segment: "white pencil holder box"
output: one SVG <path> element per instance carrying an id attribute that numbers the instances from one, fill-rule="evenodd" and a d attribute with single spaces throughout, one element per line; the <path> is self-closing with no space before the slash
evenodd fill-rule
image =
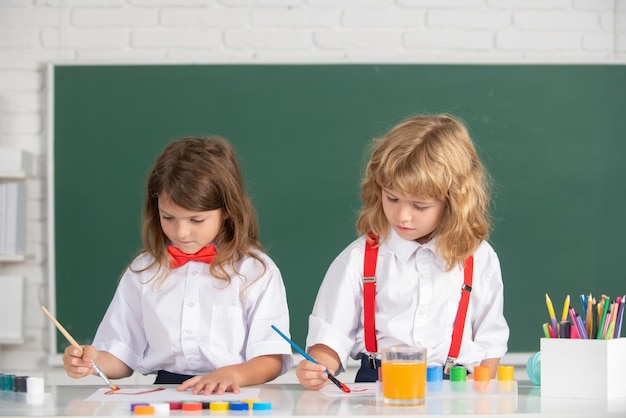
<path id="1" fill-rule="evenodd" d="M 607 400 L 626 396 L 626 338 L 621 338 L 609 340 L 582 339 L 542 338 L 540 343 L 541 351 L 541 396 Z"/>

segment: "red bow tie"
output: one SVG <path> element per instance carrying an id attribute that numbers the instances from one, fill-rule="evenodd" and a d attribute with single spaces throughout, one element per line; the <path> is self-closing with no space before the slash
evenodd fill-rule
<path id="1" fill-rule="evenodd" d="M 175 246 L 168 246 L 168 252 L 173 258 L 170 263 L 172 269 L 180 267 L 187 263 L 189 261 L 197 261 L 204 262 L 210 264 L 217 253 L 215 248 L 213 244 L 203 248 L 195 254 L 187 254 L 183 252 Z"/>

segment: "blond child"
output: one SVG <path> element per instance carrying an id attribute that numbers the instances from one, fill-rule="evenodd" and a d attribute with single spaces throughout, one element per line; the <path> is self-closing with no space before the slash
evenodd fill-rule
<path id="1" fill-rule="evenodd" d="M 384 137 L 373 140 L 371 158 L 367 166 L 361 194 L 363 205 L 356 226 L 360 237 L 343 250 L 331 264 L 320 287 L 309 322 L 306 350 L 320 365 L 304 360 L 297 365 L 296 376 L 306 389 L 319 389 L 330 382 L 323 370 L 333 374 L 345 370 L 348 358 L 361 359 L 361 367 L 356 376 L 356 382 L 377 381 L 380 362 L 378 354 L 383 348 L 400 345 L 426 347 L 428 365 L 462 365 L 471 373 L 475 365 L 488 365 L 494 377 L 500 358 L 506 353 L 509 330 L 503 314 L 503 285 L 498 257 L 486 240 L 490 229 L 488 178 L 466 128 L 459 120 L 447 115 L 426 115 L 408 118 L 394 127 Z M 369 278 L 364 266 L 366 254 L 375 261 L 375 280 Z M 462 302 L 464 291 L 468 299 L 464 320 L 456 320 Z M 471 286 L 464 283 L 466 270 L 471 274 Z M 463 325 L 455 338 L 455 323 Z M 368 309 L 367 296 L 372 298 L 373 308 Z M 455 340 L 461 349 L 454 353 Z"/>

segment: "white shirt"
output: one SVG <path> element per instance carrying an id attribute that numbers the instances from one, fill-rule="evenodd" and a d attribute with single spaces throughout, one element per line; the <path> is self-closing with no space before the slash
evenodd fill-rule
<path id="1" fill-rule="evenodd" d="M 134 370 L 146 375 L 162 369 L 177 374 L 197 375 L 206 374 L 226 365 L 238 364 L 258 356 L 277 354 L 283 354 L 282 374 L 289 370 L 293 363 L 291 346 L 271 328 L 272 324 L 289 336 L 289 315 L 284 284 L 278 268 L 266 254 L 260 254 L 266 265 L 265 274 L 257 280 L 262 271 L 261 263 L 250 257 L 245 257 L 236 264 L 241 276 L 231 275 L 231 285 L 210 275 L 208 264 L 196 261 L 191 261 L 173 271 L 163 284 L 156 280 L 146 283 L 154 274 L 154 268 L 139 274 L 127 269 L 120 281 L 114 296 L 97 331 L 93 344 L 99 350 L 110 352 Z M 143 253 L 133 261 L 132 266 L 137 269 L 147 266 L 154 258 Z"/>
<path id="2" fill-rule="evenodd" d="M 453 326 L 460 300 L 463 281 L 463 268 L 459 266 L 446 273 L 445 261 L 435 254 L 435 240 L 423 245 L 417 242 L 403 239 L 392 230 L 390 237 L 380 245 L 377 262 L 376 307 L 375 323 L 379 352 L 383 348 L 398 345 L 427 347 L 427 361 L 429 365 L 444 365 L 450 348 Z M 344 370 L 349 356 L 358 359 L 365 350 L 363 323 L 363 262 L 366 238 L 360 237 L 343 250 L 330 266 L 319 290 L 309 322 L 307 348 L 315 344 L 326 344 L 338 354 Z M 474 267 L 473 282 L 460 352 L 456 363 L 464 366 L 470 371 L 484 359 L 501 357 L 506 353 L 509 331 L 503 312 L 503 284 L 498 256 L 487 242 L 482 242 L 474 254 Z"/>

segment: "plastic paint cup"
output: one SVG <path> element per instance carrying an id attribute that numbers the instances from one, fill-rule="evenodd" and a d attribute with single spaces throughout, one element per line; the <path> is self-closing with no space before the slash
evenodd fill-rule
<path id="1" fill-rule="evenodd" d="M 247 411 L 251 408 L 249 408 L 249 404 L 247 402 L 235 401 L 231 401 L 229 407 L 230 411 Z"/>
<path id="2" fill-rule="evenodd" d="M 154 409 L 154 414 L 157 415 L 169 415 L 170 411 L 170 404 L 165 402 L 162 402 L 158 403 L 152 403 L 151 405 Z"/>
<path id="3" fill-rule="evenodd" d="M 249 408 L 249 404 L 247 402 L 235 401 L 231 401 L 229 405 L 229 415 L 240 416 L 246 416 L 250 414 Z"/>
<path id="4" fill-rule="evenodd" d="M 499 365 L 497 371 L 498 388 L 500 391 L 507 392 L 513 390 L 514 384 L 514 367 L 506 365 Z"/>
<path id="5" fill-rule="evenodd" d="M 256 411 L 263 410 L 270 410 L 272 409 L 272 405 L 271 402 L 255 402 L 254 404 L 253 402 L 253 407 L 252 409 Z"/>
<path id="6" fill-rule="evenodd" d="M 141 402 L 139 403 L 131 403 L 130 407 L 130 411 L 133 412 L 137 408 L 135 407 L 142 406 L 147 406 L 151 405 L 149 403 Z"/>
<path id="7" fill-rule="evenodd" d="M 178 401 L 170 401 L 172 402 L 168 402 L 170 409 L 171 410 L 181 410 L 182 408 L 182 402 Z"/>
<path id="8" fill-rule="evenodd" d="M 26 393 L 27 389 L 27 385 L 26 387 L 28 376 L 15 376 L 13 385 L 14 384 L 13 388 L 14 392 L 25 393 Z"/>
<path id="9" fill-rule="evenodd" d="M 430 392 L 436 392 L 441 391 L 442 387 L 443 373 L 443 366 L 427 366 L 427 390 Z"/>
<path id="10" fill-rule="evenodd" d="M 265 402 L 257 402 L 253 403 L 252 410 L 252 414 L 256 416 L 267 416 L 272 415 L 272 406 L 271 402 L 267 402 L 263 401 Z"/>
<path id="11" fill-rule="evenodd" d="M 133 411 L 135 416 L 136 415 L 154 415 L 154 407 L 150 405 L 136 405 Z"/>
<path id="12" fill-rule="evenodd" d="M 513 381 L 514 379 L 514 366 L 500 365 L 497 370 L 497 379 L 500 381 Z"/>
<path id="13" fill-rule="evenodd" d="M 478 392 L 484 392 L 488 391 L 491 378 L 490 366 L 475 366 L 473 371 L 474 383 L 474 390 Z"/>
<path id="14" fill-rule="evenodd" d="M 44 378 L 42 377 L 38 377 L 32 376 L 27 378 L 26 383 L 26 389 L 27 393 L 32 394 L 43 394 L 44 392 Z"/>
<path id="15" fill-rule="evenodd" d="M 397 346 L 383 349 L 381 359 L 383 400 L 385 404 L 400 406 L 408 406 L 423 405 L 425 401 L 426 383 L 426 348 L 416 347 Z"/>
<path id="16" fill-rule="evenodd" d="M 223 401 L 218 401 L 214 402 L 210 402 L 209 409 L 212 411 L 225 411 L 229 409 L 229 402 Z"/>
<path id="17" fill-rule="evenodd" d="M 14 387 L 14 381 L 15 375 L 9 374 L 5 374 L 1 376 L 0 377 L 0 389 L 3 391 L 13 391 Z"/>
<path id="18" fill-rule="evenodd" d="M 182 410 L 185 411 L 201 411 L 203 408 L 202 402 L 190 401 L 183 401 L 182 404 Z"/>
<path id="19" fill-rule="evenodd" d="M 467 371 L 464 367 L 460 366 L 452 366 L 450 370 L 450 378 L 451 386 L 453 391 L 464 391 L 465 389 L 467 377 Z"/>
<path id="20" fill-rule="evenodd" d="M 450 381 L 455 382 L 463 382 L 467 380 L 467 371 L 464 367 L 460 366 L 452 366 L 450 370 Z"/>

